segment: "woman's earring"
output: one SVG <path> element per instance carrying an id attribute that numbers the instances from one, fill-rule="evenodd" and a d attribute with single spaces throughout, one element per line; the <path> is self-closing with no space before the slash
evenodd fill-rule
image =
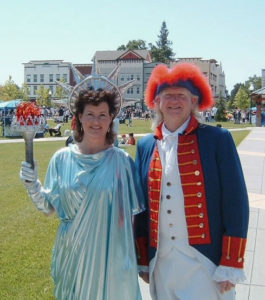
<path id="1" fill-rule="evenodd" d="M 110 127 L 109 127 L 107 132 L 109 133 L 110 131 Z"/>
<path id="2" fill-rule="evenodd" d="M 80 127 L 80 131 L 83 132 L 83 127 L 81 122 Z"/>

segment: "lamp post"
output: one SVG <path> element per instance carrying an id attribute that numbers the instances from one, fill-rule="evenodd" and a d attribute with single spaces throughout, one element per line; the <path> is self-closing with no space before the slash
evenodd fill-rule
<path id="1" fill-rule="evenodd" d="M 51 106 L 52 92 L 50 88 L 48 93 L 49 95 L 49 106 Z"/>
<path id="2" fill-rule="evenodd" d="M 252 82 L 251 83 L 249 87 L 250 95 L 250 103 L 249 118 L 249 123 L 252 124 L 252 93 L 254 90 L 254 86 Z"/>

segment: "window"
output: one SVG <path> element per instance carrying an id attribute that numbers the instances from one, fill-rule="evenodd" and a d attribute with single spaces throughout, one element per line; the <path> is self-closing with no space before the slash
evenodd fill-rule
<path id="1" fill-rule="evenodd" d="M 133 87 L 130 88 L 130 93 L 133 94 Z"/>
<path id="2" fill-rule="evenodd" d="M 132 73 L 131 78 L 132 81 L 134 79 L 134 75 Z"/>
<path id="3" fill-rule="evenodd" d="M 137 75 L 137 79 L 139 82 L 140 78 L 140 75 L 138 73 Z"/>
<path id="4" fill-rule="evenodd" d="M 51 92 L 52 95 L 53 93 L 53 86 L 49 86 L 49 88 Z"/>
<path id="5" fill-rule="evenodd" d="M 49 74 L 49 82 L 53 82 L 53 74 Z"/>
<path id="6" fill-rule="evenodd" d="M 37 82 L 37 74 L 34 74 L 33 77 L 33 81 L 36 82 Z"/>
<path id="7" fill-rule="evenodd" d="M 27 76 L 27 82 L 30 83 L 31 81 L 31 75 L 29 73 Z"/>
<path id="8" fill-rule="evenodd" d="M 38 86 L 34 86 L 33 89 L 33 94 L 36 95 L 36 93 Z"/>
<path id="9" fill-rule="evenodd" d="M 140 87 L 138 85 L 136 92 L 138 94 L 140 94 Z"/>
<path id="10" fill-rule="evenodd" d="M 67 77 L 67 74 L 63 74 L 63 77 L 67 83 L 68 80 Z"/>
<path id="11" fill-rule="evenodd" d="M 44 74 L 40 74 L 40 82 L 44 82 Z"/>
<path id="12" fill-rule="evenodd" d="M 56 81 L 60 81 L 60 74 L 56 74 Z"/>

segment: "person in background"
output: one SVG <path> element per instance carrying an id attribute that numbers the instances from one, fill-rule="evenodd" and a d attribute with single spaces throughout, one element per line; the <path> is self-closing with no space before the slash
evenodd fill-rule
<path id="1" fill-rule="evenodd" d="M 118 113 L 121 101 L 120 94 L 114 90 L 81 90 L 74 105 L 75 118 L 74 135 L 75 143 L 56 152 L 51 159 L 43 187 L 38 177 L 37 166 L 33 169 L 29 163 L 23 162 L 20 173 L 20 177 L 28 192 L 33 202 L 39 210 L 47 215 L 56 212 L 60 220 L 60 224 L 53 251 L 52 266 L 52 275 L 55 286 L 55 295 L 56 299 L 137 300 L 141 300 L 139 285 L 132 224 L 132 217 L 144 209 L 141 203 L 142 195 L 136 175 L 134 163 L 131 157 L 126 153 L 113 145 L 116 134 L 113 130 L 113 120 Z M 83 87 L 91 77 L 81 81 Z"/>
<path id="2" fill-rule="evenodd" d="M 121 138 L 122 136 L 122 138 L 119 142 L 119 144 L 126 144 L 127 143 L 127 139 L 126 134 L 122 134 Z"/>
<path id="3" fill-rule="evenodd" d="M 126 143 L 131 145 L 135 145 L 136 142 L 135 141 L 134 134 L 133 133 L 129 133 L 129 137 Z"/>
<path id="4" fill-rule="evenodd" d="M 188 63 L 181 63 L 170 69 L 164 65 L 158 65 L 153 71 L 147 84 L 146 103 L 149 108 L 154 109 L 156 115 L 153 125 L 154 133 L 139 140 L 137 144 L 136 163 L 148 210 L 135 217 L 136 246 L 140 275 L 146 282 L 150 282 L 151 299 L 164 300 L 206 300 L 235 299 L 235 284 L 245 279 L 243 268 L 249 215 L 248 197 L 241 165 L 233 139 L 228 130 L 199 123 L 197 119 L 198 111 L 208 109 L 214 104 L 211 88 L 207 80 L 198 67 Z"/>

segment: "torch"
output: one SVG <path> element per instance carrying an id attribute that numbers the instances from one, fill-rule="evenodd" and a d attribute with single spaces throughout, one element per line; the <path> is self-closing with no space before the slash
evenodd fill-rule
<path id="1" fill-rule="evenodd" d="M 13 130 L 19 132 L 23 136 L 25 143 L 25 157 L 26 161 L 30 163 L 34 170 L 33 147 L 33 140 L 35 136 L 38 131 L 44 130 L 45 126 L 45 120 L 41 113 L 41 110 L 32 102 L 23 102 L 17 107 L 15 116 L 13 118 L 11 126 Z"/>

